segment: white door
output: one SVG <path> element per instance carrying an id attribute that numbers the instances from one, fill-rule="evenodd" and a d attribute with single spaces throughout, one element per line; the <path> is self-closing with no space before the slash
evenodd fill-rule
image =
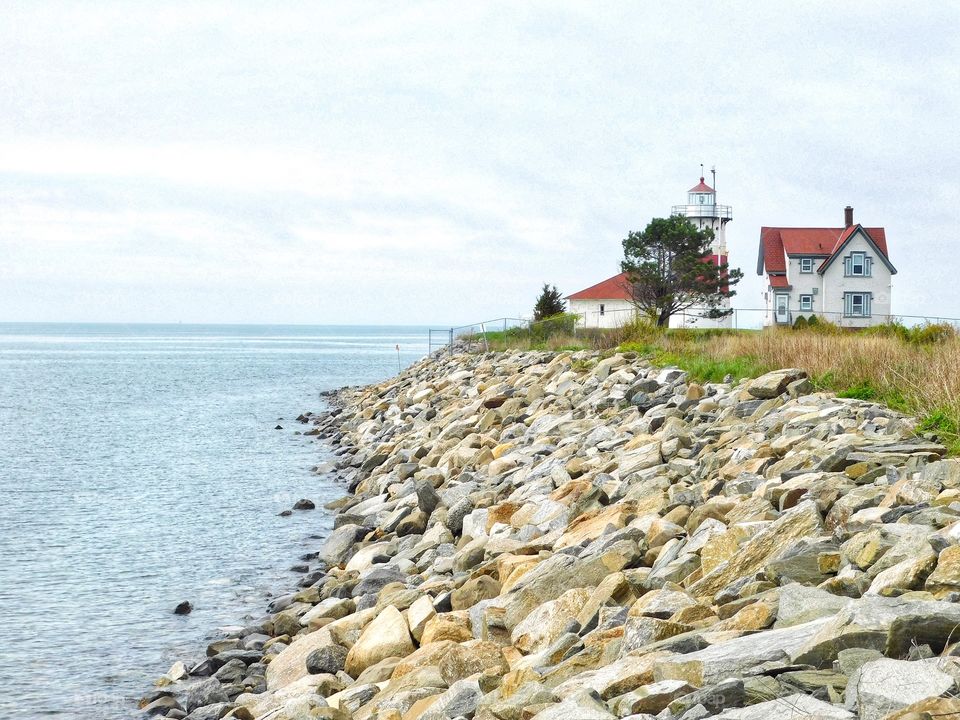
<path id="1" fill-rule="evenodd" d="M 789 295 L 783 294 L 778 294 L 775 296 L 776 302 L 776 323 L 789 323 Z"/>

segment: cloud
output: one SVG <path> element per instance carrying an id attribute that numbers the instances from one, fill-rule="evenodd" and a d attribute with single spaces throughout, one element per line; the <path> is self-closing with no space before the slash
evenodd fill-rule
<path id="1" fill-rule="evenodd" d="M 453 322 L 526 312 L 544 280 L 570 293 L 616 272 L 621 238 L 684 199 L 703 162 L 718 165 L 721 201 L 735 206 L 729 237 L 733 263 L 752 271 L 760 224 L 839 224 L 843 205 L 852 204 L 864 223 L 886 225 L 896 265 L 895 310 L 960 315 L 949 262 L 930 267 L 929 257 L 949 258 L 958 138 L 951 124 L 958 113 L 957 6 L 932 6 L 923 13 L 888 3 L 812 3 L 786 7 L 738 3 L 671 8 L 627 3 L 340 4 L 169 3 L 159 4 L 49 2 L 0 8 L 0 52 L 8 59 L 0 83 L 0 320 L 39 319 L 342 322 Z M 761 281 L 749 273 L 737 300 L 743 307 L 760 303 Z"/>

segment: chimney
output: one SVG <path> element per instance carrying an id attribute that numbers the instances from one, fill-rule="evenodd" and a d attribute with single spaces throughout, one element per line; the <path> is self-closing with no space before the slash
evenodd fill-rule
<path id="1" fill-rule="evenodd" d="M 844 216 L 845 228 L 850 228 L 853 224 L 853 207 L 848 205 L 844 209 Z"/>

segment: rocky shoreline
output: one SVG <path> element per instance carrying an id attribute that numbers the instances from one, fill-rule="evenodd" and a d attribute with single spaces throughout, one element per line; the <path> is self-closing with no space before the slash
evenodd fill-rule
<path id="1" fill-rule="evenodd" d="M 336 511 L 333 531 L 313 558 L 298 592 L 273 600 L 265 617 L 212 643 L 201 663 L 175 665 L 142 704 L 149 715 L 166 718 L 268 720 L 604 720 L 620 718 L 759 720 L 766 718 L 960 718 L 960 485 L 960 466 L 935 439 L 917 437 L 914 420 L 876 404 L 815 393 L 801 370 L 784 370 L 735 385 L 692 383 L 681 370 L 653 368 L 632 354 L 516 352 L 501 354 L 446 354 L 423 361 L 384 383 L 341 391 L 331 412 L 303 418 L 319 441 L 330 444 L 350 493 L 327 507 Z"/>

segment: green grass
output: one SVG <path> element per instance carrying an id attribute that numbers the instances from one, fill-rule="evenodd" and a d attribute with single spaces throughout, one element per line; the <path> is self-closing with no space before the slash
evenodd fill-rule
<path id="1" fill-rule="evenodd" d="M 686 371 L 691 379 L 697 382 L 723 382 L 728 375 L 735 381 L 749 377 L 755 377 L 764 373 L 767 369 L 758 363 L 754 358 L 746 357 L 727 359 L 714 358 L 695 354 L 685 354 L 660 350 L 656 350 L 647 356 L 654 365 L 661 366 L 675 366 Z"/>

